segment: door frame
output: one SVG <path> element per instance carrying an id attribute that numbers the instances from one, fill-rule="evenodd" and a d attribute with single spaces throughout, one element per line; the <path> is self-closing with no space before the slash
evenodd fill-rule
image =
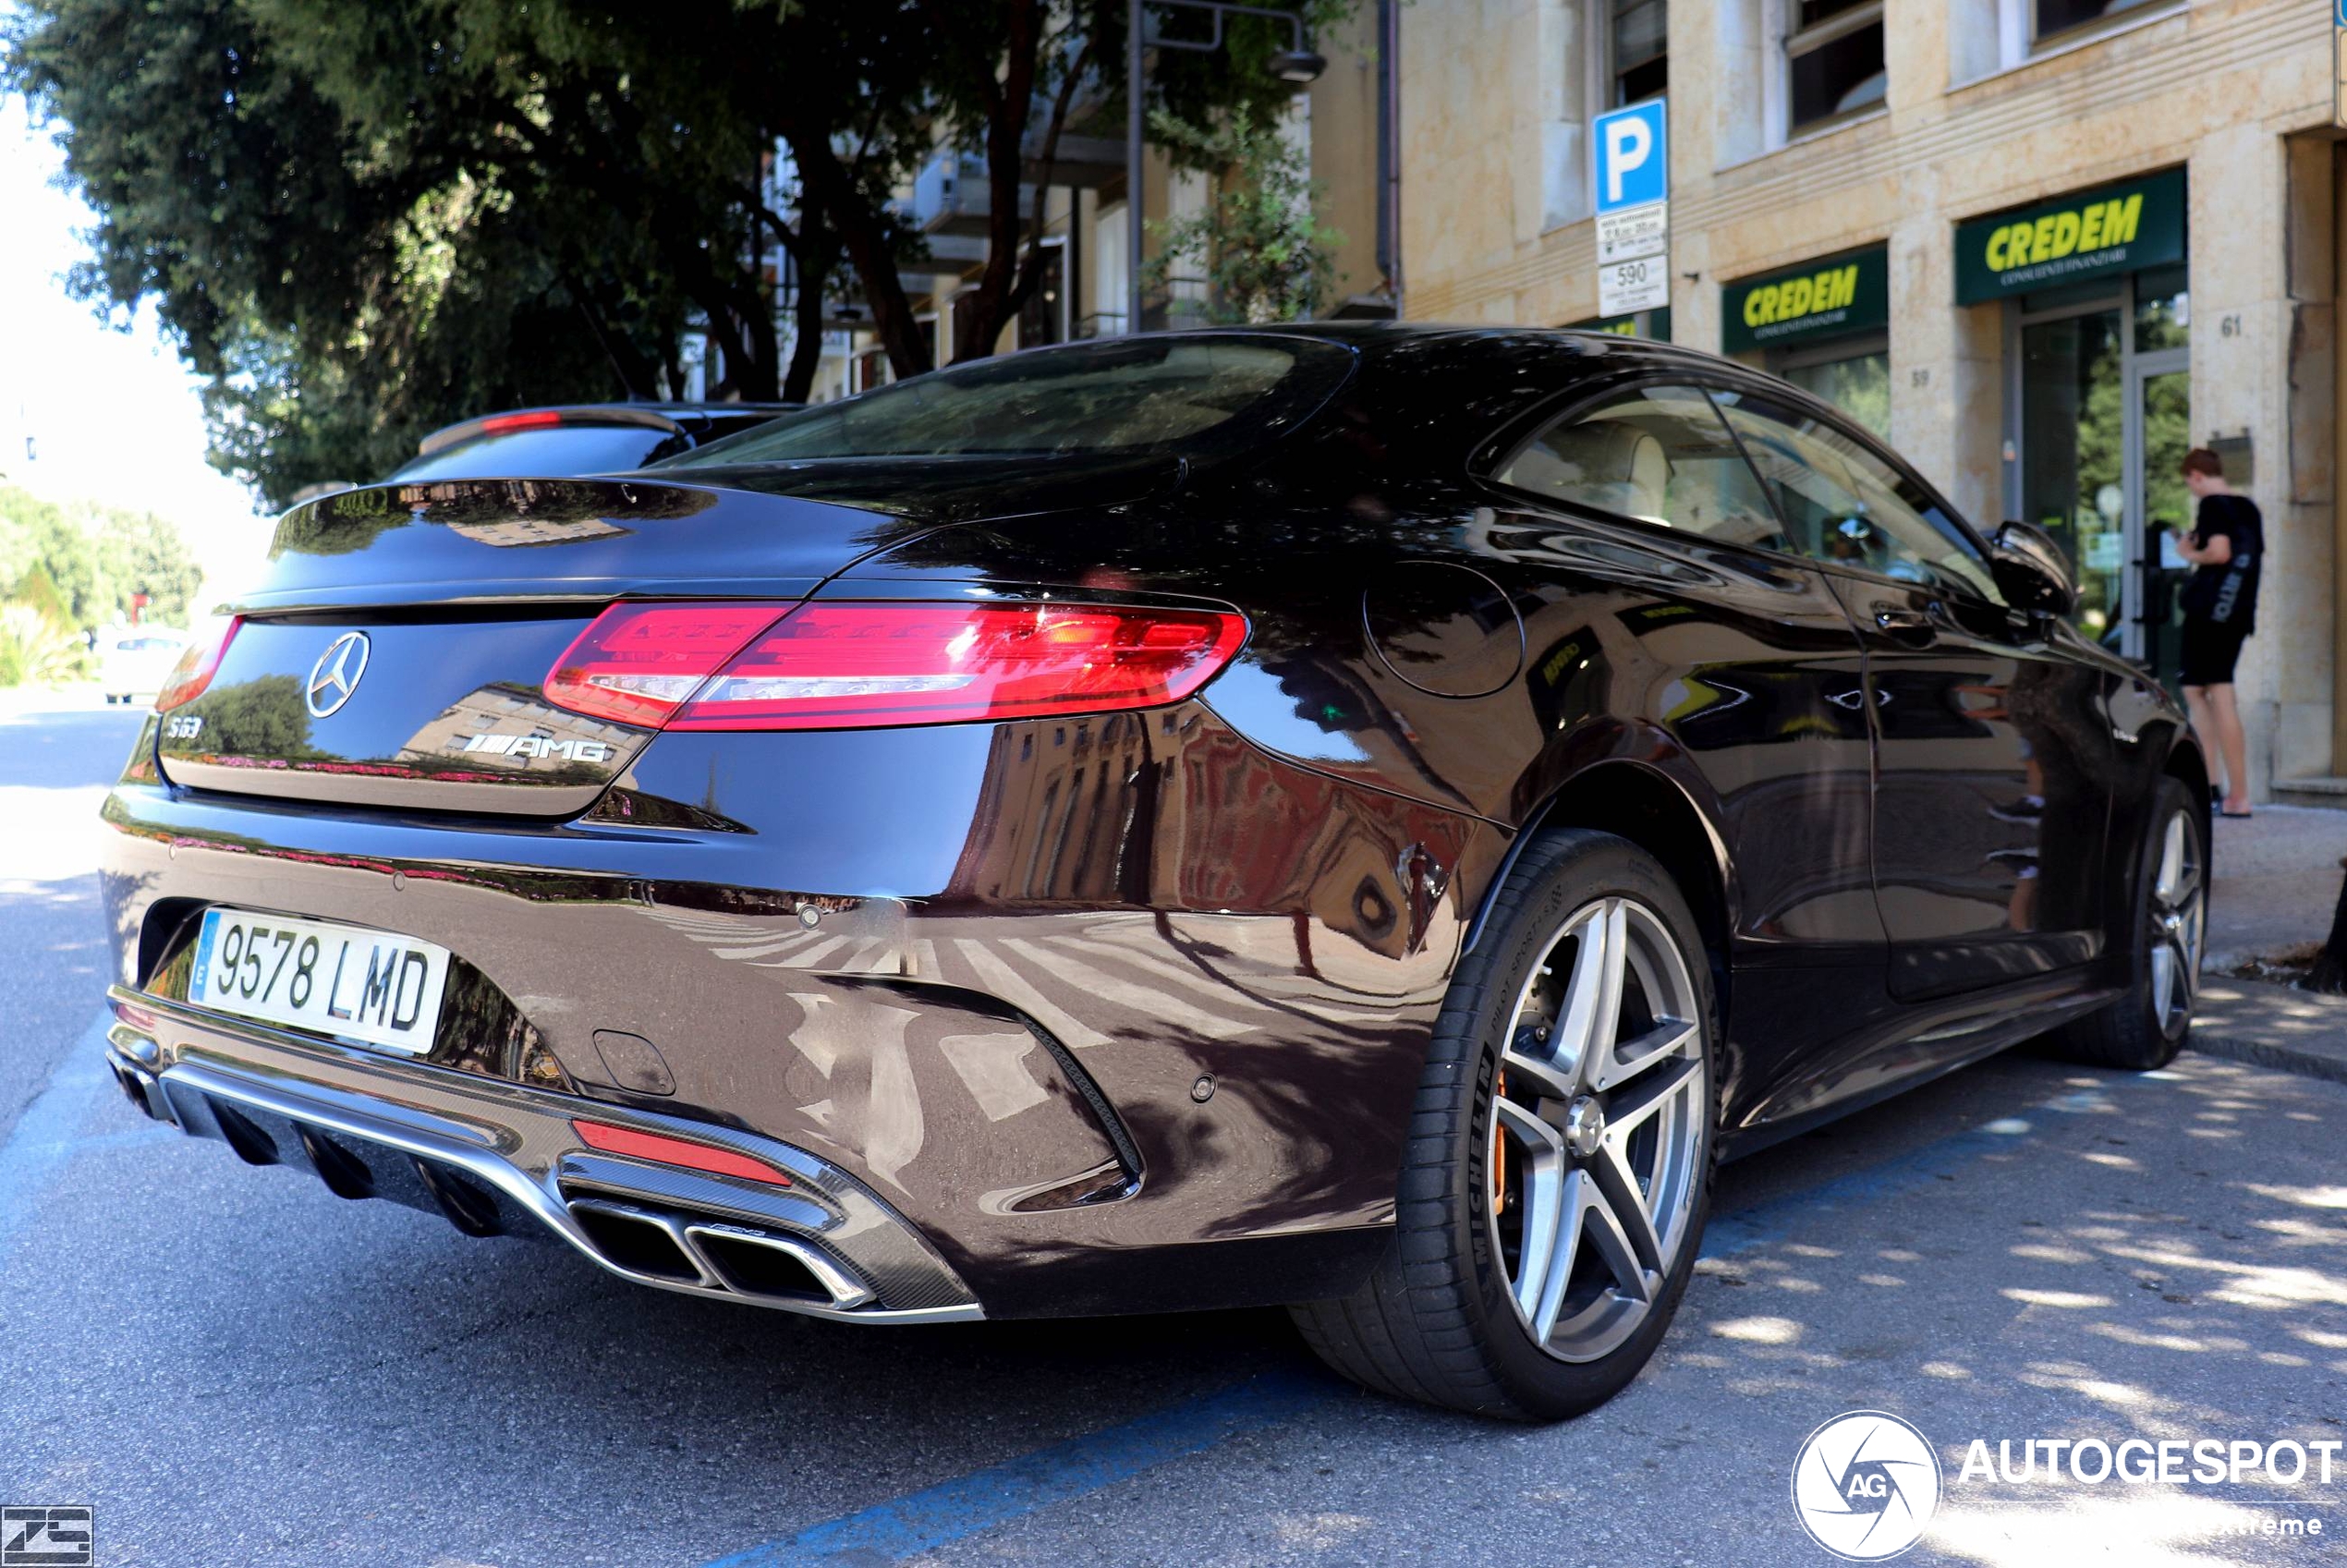
<path id="1" fill-rule="evenodd" d="M 2139 352 L 2135 345 L 2136 273 L 2122 273 L 2110 290 L 2028 311 L 2019 298 L 2006 302 L 2003 325 L 2004 371 L 2000 495 L 2006 518 L 2022 517 L 2021 485 L 2028 434 L 2023 419 L 2024 375 L 2022 339 L 2024 327 L 2111 310 L 2118 311 L 2122 407 L 2122 487 L 2124 493 L 2124 556 L 2120 576 L 2120 653 L 2131 662 L 2145 665 L 2150 652 L 2146 622 L 2147 580 L 2146 559 L 2143 389 L 2147 378 L 2190 369 L 2189 346 Z"/>

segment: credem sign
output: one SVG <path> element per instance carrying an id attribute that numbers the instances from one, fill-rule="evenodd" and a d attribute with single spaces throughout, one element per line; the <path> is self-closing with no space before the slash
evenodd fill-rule
<path id="1" fill-rule="evenodd" d="M 2183 170 L 2172 171 L 2079 193 L 2031 208 L 1962 224 L 1956 230 L 1956 298 L 1959 304 L 1979 303 L 2029 290 L 2180 261 L 2185 256 L 2185 179 Z"/>
<path id="2" fill-rule="evenodd" d="M 1884 247 L 1878 246 L 1728 285 L 1722 292 L 1722 351 L 1733 354 L 1762 347 L 1883 330 L 1889 316 L 1887 258 Z"/>

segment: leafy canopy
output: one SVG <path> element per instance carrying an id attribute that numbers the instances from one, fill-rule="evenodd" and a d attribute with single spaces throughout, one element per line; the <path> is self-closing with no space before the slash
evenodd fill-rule
<path id="1" fill-rule="evenodd" d="M 805 392 L 822 321 L 821 294 L 845 267 L 898 374 L 929 369 L 930 350 L 897 270 L 923 255 L 893 195 L 942 146 L 979 158 L 991 195 L 990 261 L 956 303 L 956 357 L 985 355 L 1040 279 L 1039 199 L 1019 194 L 1053 165 L 1060 132 L 1122 138 L 1125 0 L 671 0 L 656 7 L 565 0 L 20 0 L 6 28 L 0 80 L 57 123 L 69 178 L 100 214 L 70 287 L 101 309 L 152 299 L 191 365 L 208 379 L 213 462 L 279 505 L 309 483 L 377 478 L 437 426 L 504 406 L 675 395 L 687 328 L 706 331 L 721 349 L 731 390 L 749 398 Z M 1292 91 L 1265 68 L 1288 30 L 1268 18 L 1234 17 L 1221 52 L 1161 51 L 1149 74 L 1150 103 L 1187 124 L 1264 123 Z M 778 245 L 803 278 L 796 357 L 784 375 L 772 258 Z M 1314 27 L 1333 26 L 1359 0 L 1301 0 Z M 1165 36 L 1196 36 L 1207 18 L 1159 7 Z M 775 180 L 777 144 L 788 147 L 790 178 Z"/>

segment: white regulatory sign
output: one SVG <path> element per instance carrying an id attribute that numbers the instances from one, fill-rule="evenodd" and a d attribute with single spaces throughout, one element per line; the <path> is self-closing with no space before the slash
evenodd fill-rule
<path id="1" fill-rule="evenodd" d="M 1668 260 L 1659 255 L 1603 264 L 1599 269 L 1599 315 L 1610 317 L 1668 307 L 1670 300 Z"/>
<path id="2" fill-rule="evenodd" d="M 1601 266 L 1625 261 L 1663 254 L 1668 249 L 1668 202 L 1664 201 L 1597 215 L 1597 257 Z"/>

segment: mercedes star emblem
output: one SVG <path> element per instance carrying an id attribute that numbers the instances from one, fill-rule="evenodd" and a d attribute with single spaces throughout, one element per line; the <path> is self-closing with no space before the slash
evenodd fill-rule
<path id="1" fill-rule="evenodd" d="M 347 703 L 364 674 L 370 654 L 370 642 L 365 633 L 354 630 L 344 633 L 330 643 L 311 669 L 305 688 L 305 703 L 310 714 L 319 718 L 330 717 Z"/>

